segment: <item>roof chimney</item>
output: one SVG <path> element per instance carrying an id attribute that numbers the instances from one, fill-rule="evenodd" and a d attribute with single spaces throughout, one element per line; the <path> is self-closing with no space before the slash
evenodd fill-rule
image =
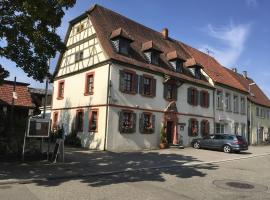
<path id="1" fill-rule="evenodd" d="M 163 28 L 161 32 L 163 36 L 164 39 L 168 39 L 168 29 L 167 28 Z"/>
<path id="2" fill-rule="evenodd" d="M 232 71 L 236 73 L 237 73 L 237 68 L 232 68 Z"/>
<path id="3" fill-rule="evenodd" d="M 247 80 L 247 71 L 243 71 L 243 75 Z"/>

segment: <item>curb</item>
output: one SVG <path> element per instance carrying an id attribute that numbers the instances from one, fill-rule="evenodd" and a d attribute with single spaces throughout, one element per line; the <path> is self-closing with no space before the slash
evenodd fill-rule
<path id="1" fill-rule="evenodd" d="M 185 167 L 198 166 L 207 164 L 222 163 L 240 160 L 243 160 L 258 157 L 263 157 L 269 155 L 270 155 L 270 153 L 263 153 L 265 154 L 261 154 L 239 158 L 226 159 L 222 160 L 214 161 L 198 162 L 194 162 L 182 164 L 168 165 L 163 165 L 159 166 L 149 167 L 134 169 L 127 169 L 115 171 L 102 172 L 96 173 L 76 174 L 54 177 L 45 178 L 29 179 L 24 179 L 20 180 L 16 179 L 0 180 L 0 186 L 4 185 L 17 184 L 27 184 L 36 182 L 55 181 L 53 180 L 70 179 L 78 178 L 91 177 L 104 176 L 108 175 L 119 174 L 129 172 L 136 172 L 149 170 L 158 169 L 170 168 L 179 167 Z"/>

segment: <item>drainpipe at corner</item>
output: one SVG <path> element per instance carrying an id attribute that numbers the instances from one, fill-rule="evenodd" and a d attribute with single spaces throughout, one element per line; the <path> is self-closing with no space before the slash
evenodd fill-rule
<path id="1" fill-rule="evenodd" d="M 104 150 L 105 152 L 107 144 L 107 140 L 108 134 L 107 135 L 108 127 L 109 120 L 108 117 L 108 111 L 110 99 L 111 83 L 110 79 L 111 67 L 112 63 L 109 63 L 108 75 L 107 84 L 107 93 L 106 108 L 105 126 L 105 138 L 103 151 Z"/>

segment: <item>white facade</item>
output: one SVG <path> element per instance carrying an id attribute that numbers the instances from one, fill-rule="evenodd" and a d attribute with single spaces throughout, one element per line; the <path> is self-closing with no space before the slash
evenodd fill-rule
<path id="1" fill-rule="evenodd" d="M 220 133 L 237 134 L 247 137 L 247 95 L 235 90 L 230 89 L 216 85 L 215 98 L 215 125 L 216 129 L 215 131 L 216 133 Z M 220 95 L 221 99 L 219 101 L 219 97 Z M 243 102 L 242 106 L 241 105 Z M 242 98 L 242 102 L 241 101 Z"/>
<path id="2" fill-rule="evenodd" d="M 217 124 L 224 124 L 224 133 L 233 133 L 236 125 L 239 123 L 237 133 L 245 135 L 247 126 L 247 103 L 246 95 L 239 92 L 215 85 L 216 91 L 212 87 L 185 81 L 178 82 L 177 95 L 177 100 L 172 102 L 169 101 L 164 98 L 164 82 L 166 82 L 164 76 L 155 72 L 114 63 L 108 61 L 108 57 L 100 44 L 95 32 L 95 30 L 89 18 L 85 18 L 71 27 L 69 34 L 66 40 L 67 50 L 60 58 L 59 67 L 55 78 L 54 85 L 52 112 L 52 122 L 64 126 L 65 134 L 70 134 L 74 130 L 81 139 L 82 146 L 86 148 L 92 149 L 116 151 L 127 151 L 147 149 L 157 149 L 160 143 L 160 130 L 165 125 L 168 132 L 168 122 L 171 122 L 171 140 L 188 147 L 195 137 L 202 137 L 202 122 L 208 122 L 208 134 L 212 134 L 217 132 Z M 151 97 L 146 97 L 137 92 L 133 94 L 128 94 L 120 91 L 120 70 L 130 70 L 135 74 L 139 76 L 150 76 L 156 81 L 155 90 L 155 95 Z M 121 113 L 127 110 L 133 113 L 133 120 L 135 120 L 135 131 L 131 133 L 120 133 L 119 122 Z M 188 91 L 191 87 L 198 92 L 205 92 L 209 95 L 207 101 L 209 106 L 193 105 L 188 101 Z M 142 133 L 140 130 L 141 117 L 143 113 L 150 113 L 154 123 L 152 133 Z M 232 98 L 236 94 L 239 98 L 239 113 L 235 113 L 231 110 L 226 110 L 224 101 L 226 93 L 230 93 Z M 93 76 L 92 93 L 86 94 L 87 78 L 90 73 Z M 97 114 L 96 127 L 95 131 L 89 130 L 93 111 Z M 214 109 L 217 102 L 217 91 L 222 91 L 223 99 L 221 103 L 221 108 Z M 245 112 L 240 113 L 240 99 L 245 98 Z M 196 126 L 196 135 L 190 135 L 191 125 L 191 120 Z M 78 118 L 78 113 L 82 114 L 80 123 L 83 126 L 76 130 Z M 201 71 L 206 77 L 210 84 L 214 86 L 214 82 L 202 71 Z M 233 98 L 230 105 L 233 109 Z M 241 126 L 245 127 L 243 132 Z"/>

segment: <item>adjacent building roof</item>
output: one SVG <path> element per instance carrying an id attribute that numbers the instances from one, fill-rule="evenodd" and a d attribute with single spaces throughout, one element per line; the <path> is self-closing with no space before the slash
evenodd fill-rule
<path id="1" fill-rule="evenodd" d="M 224 69 L 226 70 L 240 82 L 247 91 L 249 91 L 248 99 L 252 102 L 263 106 L 270 107 L 270 101 L 268 98 L 260 88 L 252 79 L 248 77 L 244 77 L 243 75 L 233 71 L 233 70 L 225 68 Z"/>
<path id="2" fill-rule="evenodd" d="M 183 43 L 182 43 L 185 48 L 195 60 L 195 62 L 197 62 L 204 66 L 204 70 L 212 80 L 216 83 L 225 85 L 230 87 L 235 88 L 244 92 L 248 92 L 246 88 L 241 84 L 239 83 L 237 79 L 228 72 L 216 59 L 211 56 L 200 51 Z"/>
<path id="3" fill-rule="evenodd" d="M 14 104 L 15 106 L 26 107 L 34 107 L 34 105 L 32 102 L 31 95 L 29 91 L 28 92 L 28 87 L 27 87 L 29 84 L 18 82 L 16 82 L 16 87 L 17 99 L 15 99 Z M 13 90 L 13 86 L 14 82 L 12 81 L 4 81 L 2 85 L 0 85 L 0 105 L 12 105 Z"/>

